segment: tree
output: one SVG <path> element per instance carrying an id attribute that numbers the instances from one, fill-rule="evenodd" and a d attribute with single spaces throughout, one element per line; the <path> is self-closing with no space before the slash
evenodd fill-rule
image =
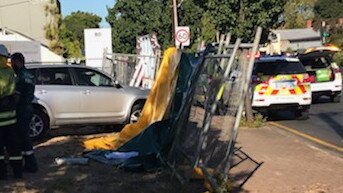
<path id="1" fill-rule="evenodd" d="M 284 25 L 283 27 L 287 29 L 301 28 L 305 28 L 306 26 L 306 21 L 309 20 L 313 20 L 314 16 L 314 6 L 317 0 L 288 0 L 284 7 L 283 20 L 284 18 Z"/>
<path id="2" fill-rule="evenodd" d="M 322 20 L 323 21 L 327 21 L 326 22 L 325 30 L 329 33 L 329 37 L 325 38 L 327 39 L 327 43 L 336 45 L 342 49 L 343 49 L 343 25 L 337 21 L 341 18 L 343 17 L 343 1 L 341 0 L 318 0 L 314 8 L 316 22 L 316 26 L 318 29 L 321 25 Z M 336 63 L 340 64 L 338 65 L 343 65 L 343 53 L 341 52 L 336 54 L 335 59 Z"/>
<path id="3" fill-rule="evenodd" d="M 63 45 L 59 40 L 59 27 L 61 23 L 61 17 L 57 4 L 55 0 L 49 0 L 51 1 L 47 3 L 45 7 L 45 15 L 48 20 L 47 24 L 44 26 L 45 34 L 46 39 L 49 41 L 48 45 L 51 50 L 57 54 L 62 54 L 63 52 Z"/>
<path id="4" fill-rule="evenodd" d="M 171 5 L 169 3 L 162 0 L 132 0 L 128 1 L 122 0 L 117 0 L 113 8 L 108 8 L 109 13 L 106 19 L 110 24 L 112 28 L 113 42 L 113 48 L 114 52 L 123 52 L 130 53 L 134 52 L 136 43 L 136 37 L 139 35 L 145 35 L 153 32 L 157 33 L 159 39 L 159 43 L 165 47 L 170 44 L 171 36 L 171 28 L 170 9 L 167 7 Z"/>
<path id="5" fill-rule="evenodd" d="M 267 30 L 272 27 L 277 26 L 279 18 L 283 10 L 286 0 L 257 0 L 253 1 L 249 0 L 186 0 L 177 2 L 182 4 L 178 7 L 179 23 L 180 26 L 185 25 L 190 26 L 191 32 L 191 43 L 200 38 L 205 41 L 212 41 L 215 37 L 215 30 L 224 33 L 232 32 L 233 38 L 242 37 L 244 41 L 251 41 L 253 37 L 257 26 L 261 26 Z M 132 53 L 135 49 L 136 40 L 136 36 L 146 34 L 153 32 L 157 32 L 160 44 L 165 48 L 172 43 L 171 18 L 171 9 L 169 0 L 117 0 L 113 8 L 108 9 L 109 14 L 106 19 L 110 24 L 113 30 L 113 50 L 116 52 L 128 52 Z"/>
<path id="6" fill-rule="evenodd" d="M 315 11 L 316 18 L 329 19 L 333 19 L 342 18 L 343 16 L 343 1 L 341 0 L 318 0 L 314 7 L 314 13 Z"/>
<path id="7" fill-rule="evenodd" d="M 208 14 L 204 14 L 204 11 L 201 4 L 201 1 L 191 0 L 182 1 L 182 4 L 179 4 L 178 10 L 178 14 L 179 26 L 189 26 L 190 28 L 190 35 L 191 45 L 194 45 L 192 50 L 196 49 L 197 45 L 195 45 L 196 41 L 203 35 L 206 35 L 203 33 L 210 33 L 212 32 L 207 31 L 216 27 L 213 24 L 211 27 L 211 22 L 207 19 L 208 20 L 204 19 L 207 18 Z M 215 32 L 214 31 L 213 37 L 209 37 L 209 38 L 214 40 L 215 36 Z"/>
<path id="8" fill-rule="evenodd" d="M 216 28 L 222 33 L 232 32 L 233 37 L 241 37 L 245 41 L 251 41 L 254 36 L 255 31 L 257 26 L 260 26 L 266 30 L 272 27 L 276 27 L 281 24 L 278 21 L 283 10 L 283 7 L 286 1 L 284 0 L 257 0 L 253 1 L 247 0 L 208 0 L 205 9 L 209 14 L 216 25 Z"/>
<path id="9" fill-rule="evenodd" d="M 72 38 L 71 41 L 73 42 L 77 40 L 79 44 L 81 50 L 84 50 L 84 29 L 89 28 L 98 28 L 100 27 L 101 17 L 98 16 L 94 14 L 85 12 L 77 11 L 78 12 L 73 12 L 69 15 L 64 18 L 62 22 L 63 26 L 62 30 L 66 30 L 70 31 L 68 32 L 67 35 L 65 31 L 62 38 Z M 65 42 L 69 39 L 64 39 Z M 70 32 L 72 34 L 68 34 Z"/>
<path id="10" fill-rule="evenodd" d="M 63 57 L 66 58 L 81 58 L 82 56 L 81 47 L 80 43 L 75 34 L 66 28 L 65 24 L 62 24 L 60 28 L 60 39 L 63 44 L 64 50 Z"/>

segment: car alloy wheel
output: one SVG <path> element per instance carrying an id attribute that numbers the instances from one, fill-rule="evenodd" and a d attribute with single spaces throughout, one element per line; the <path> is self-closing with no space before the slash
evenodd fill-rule
<path id="1" fill-rule="evenodd" d="M 39 116 L 35 114 L 34 113 L 30 123 L 30 127 L 29 136 L 33 138 L 37 137 L 38 136 L 43 132 L 44 128 L 44 123 L 43 119 Z"/>
<path id="2" fill-rule="evenodd" d="M 131 113 L 130 119 L 130 123 L 134 123 L 138 121 L 138 120 L 141 115 L 141 109 L 138 109 L 134 111 Z"/>

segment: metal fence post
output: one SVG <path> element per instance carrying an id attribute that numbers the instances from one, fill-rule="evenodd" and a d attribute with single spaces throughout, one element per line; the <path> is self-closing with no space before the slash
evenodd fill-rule
<path id="1" fill-rule="evenodd" d="M 229 170 L 231 167 L 232 163 L 232 159 L 234 148 L 235 143 L 238 136 L 238 130 L 244 105 L 244 101 L 243 99 L 240 103 L 235 123 L 233 128 L 232 129 L 232 136 L 228 146 L 228 151 L 226 152 L 226 156 L 228 161 L 226 166 L 224 175 L 225 174 L 224 179 L 227 180 L 228 178 L 228 174 Z M 253 68 L 255 57 L 253 57 L 257 51 L 261 36 L 262 32 L 262 28 L 258 26 L 254 41 L 252 50 L 250 54 L 251 57 L 250 57 L 248 66 L 245 77 L 243 92 L 243 97 L 245 97 L 247 93 L 249 88 L 249 84 L 251 80 L 251 76 Z"/>

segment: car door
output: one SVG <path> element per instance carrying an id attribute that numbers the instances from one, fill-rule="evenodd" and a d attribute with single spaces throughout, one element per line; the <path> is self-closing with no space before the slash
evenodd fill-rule
<path id="1" fill-rule="evenodd" d="M 45 106 L 50 109 L 52 118 L 57 122 L 52 125 L 70 124 L 78 123 L 80 116 L 81 96 L 80 92 L 74 84 L 69 70 L 67 67 L 48 67 L 46 68 L 39 68 L 37 80 L 37 84 L 35 92 L 35 97 L 37 97 L 38 101 Z"/>
<path id="2" fill-rule="evenodd" d="M 125 105 L 125 94 L 123 88 L 117 88 L 113 82 L 111 78 L 100 72 L 89 68 L 73 68 L 75 79 L 77 83 L 81 90 L 82 99 L 82 103 L 81 107 L 83 116 L 88 118 L 94 122 L 98 123 L 103 122 L 114 122 L 123 121 L 126 114 Z"/>

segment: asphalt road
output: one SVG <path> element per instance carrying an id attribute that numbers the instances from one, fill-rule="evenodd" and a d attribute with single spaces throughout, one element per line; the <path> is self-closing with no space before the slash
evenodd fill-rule
<path id="1" fill-rule="evenodd" d="M 300 132 L 316 138 L 320 140 L 331 144 L 340 148 L 343 148 L 343 96 L 340 103 L 333 103 L 329 102 L 329 98 L 322 97 L 316 104 L 312 104 L 310 112 L 310 118 L 307 120 L 294 120 L 294 115 L 287 112 L 279 113 L 278 118 L 274 122 L 288 127 L 296 130 Z"/>

